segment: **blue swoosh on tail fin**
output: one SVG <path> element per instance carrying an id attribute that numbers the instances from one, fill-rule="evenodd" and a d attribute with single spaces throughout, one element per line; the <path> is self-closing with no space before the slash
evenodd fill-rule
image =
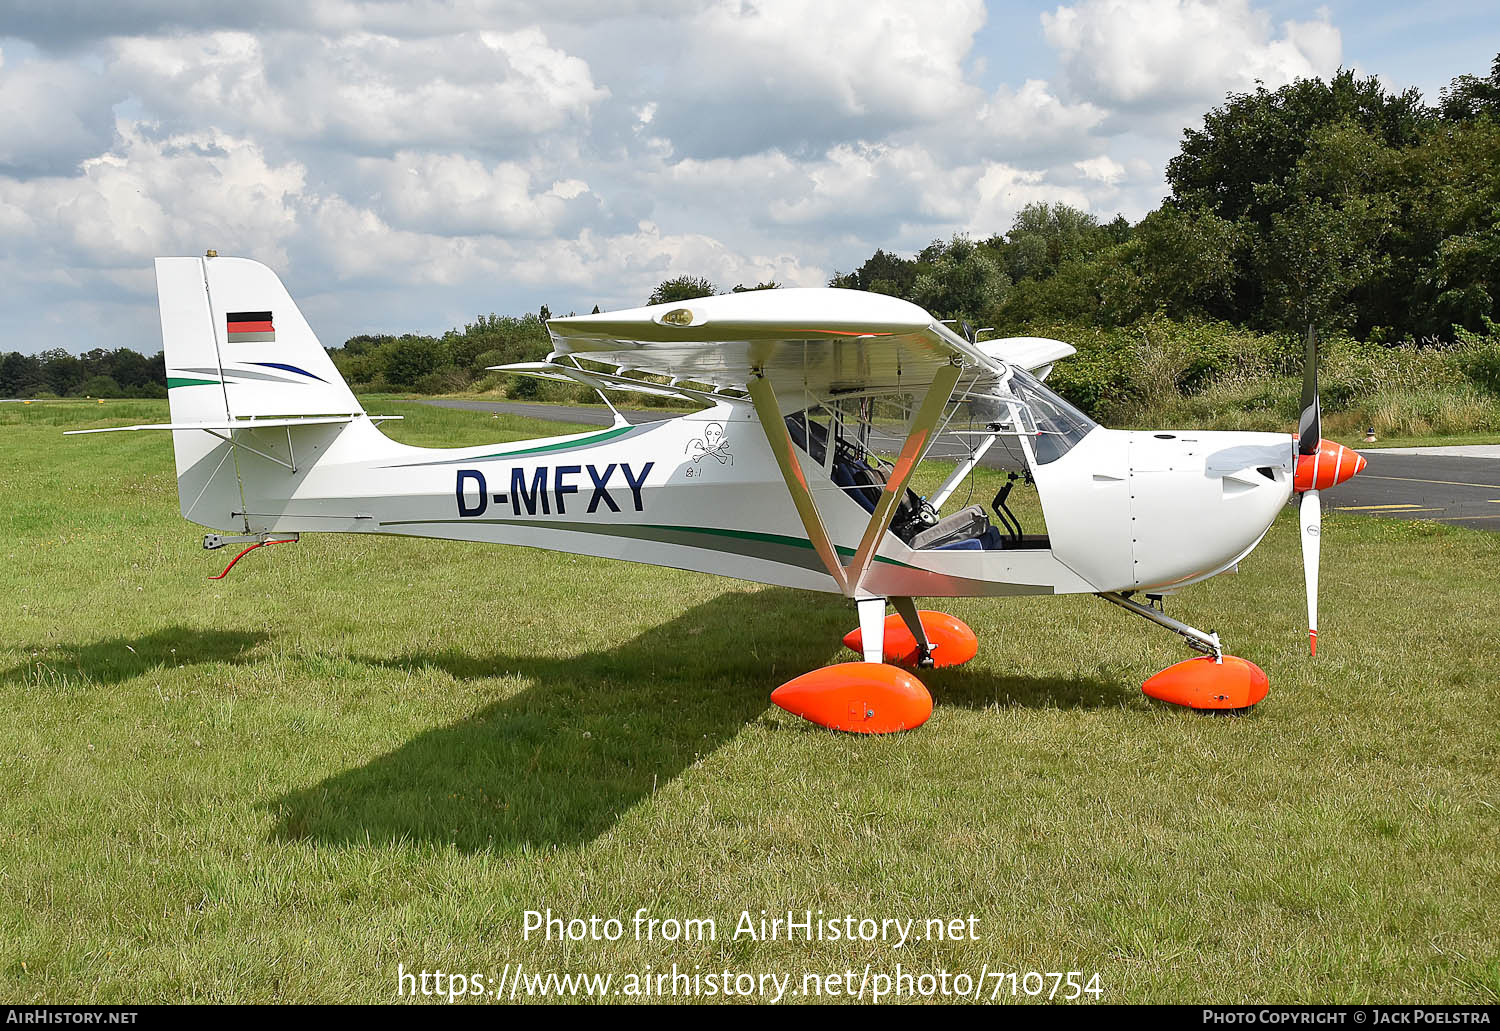
<path id="1" fill-rule="evenodd" d="M 323 382 L 328 382 L 318 376 L 298 367 L 289 364 L 269 362 L 254 362 L 249 364 L 269 368 L 274 368 L 299 374 Z"/>

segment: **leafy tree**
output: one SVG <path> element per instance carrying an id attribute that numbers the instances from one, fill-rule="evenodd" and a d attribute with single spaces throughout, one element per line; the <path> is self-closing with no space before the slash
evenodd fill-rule
<path id="1" fill-rule="evenodd" d="M 754 286 L 737 285 L 731 289 L 731 293 L 739 293 L 778 289 L 780 285 L 773 280 L 771 281 L 758 283 Z"/>
<path id="2" fill-rule="evenodd" d="M 1227 311 L 1239 273 L 1237 258 L 1248 246 L 1242 227 L 1206 212 L 1187 212 L 1163 206 L 1125 234 L 1113 223 L 1100 231 L 1127 237 L 1121 242 L 1063 262 L 1054 274 L 1044 279 L 1028 278 L 1017 283 L 998 318 L 1008 326 L 1035 320 L 1083 319 L 1098 325 L 1123 325 L 1160 313 L 1177 319 L 1202 314 L 1221 318 Z"/>
<path id="3" fill-rule="evenodd" d="M 392 386 L 414 388 L 423 377 L 435 371 L 446 362 L 437 341 L 430 337 L 408 334 L 395 339 L 383 347 L 385 378 Z"/>
<path id="4" fill-rule="evenodd" d="M 1117 214 L 1115 218 L 1108 223 L 1100 227 L 1099 235 L 1108 245 L 1112 245 L 1128 242 L 1132 236 L 1134 230 L 1130 222 L 1121 214 Z"/>
<path id="5" fill-rule="evenodd" d="M 1401 154 L 1395 176 L 1401 184 L 1402 218 L 1393 242 L 1393 268 L 1383 291 L 1386 304 L 1406 313 L 1412 330 L 1423 335 L 1447 336 L 1456 323 L 1477 331 L 1488 317 L 1500 315 L 1500 173 L 1494 157 L 1500 150 L 1500 118 L 1484 118 L 1462 123 L 1445 123 L 1432 132 L 1421 148 Z M 1383 325 L 1401 326 L 1397 313 L 1388 312 Z"/>
<path id="6" fill-rule="evenodd" d="M 878 248 L 856 271 L 846 274 L 835 273 L 828 285 L 849 289 L 855 289 L 904 297 L 908 297 L 917 276 L 917 262 L 902 258 Z"/>
<path id="7" fill-rule="evenodd" d="M 34 394 L 45 386 L 46 382 L 41 361 L 36 357 L 22 355 L 16 352 L 8 352 L 0 360 L 0 394 L 9 397 L 18 397 Z"/>
<path id="8" fill-rule="evenodd" d="M 946 243 L 935 241 L 919 255 L 919 268 L 909 299 L 941 317 L 977 320 L 988 316 L 1003 300 L 1011 284 L 992 251 L 978 245 L 966 235 L 958 234 Z"/>
<path id="9" fill-rule="evenodd" d="M 1265 323 L 1289 329 L 1310 325 L 1338 327 L 1354 319 L 1347 300 L 1352 292 L 1372 276 L 1379 258 L 1370 243 L 1389 221 L 1385 202 L 1363 199 L 1341 205 L 1313 198 L 1272 216 L 1271 230 L 1260 242 L 1258 250 L 1265 288 Z"/>
<path id="10" fill-rule="evenodd" d="M 1000 247 L 1005 270 L 1013 281 L 1051 276 L 1066 261 L 1086 256 L 1111 242 L 1093 215 L 1062 203 L 1031 202 L 1022 208 Z M 990 241 L 994 247 L 1000 241 Z"/>
<path id="11" fill-rule="evenodd" d="M 1280 210 L 1278 194 L 1263 187 L 1280 185 L 1297 166 L 1319 127 L 1349 122 L 1393 148 L 1416 145 L 1433 118 L 1416 89 L 1389 95 L 1374 75 L 1360 80 L 1351 70 L 1341 70 L 1329 81 L 1302 78 L 1273 92 L 1261 86 L 1253 93 L 1230 95 L 1227 103 L 1206 114 L 1203 128 L 1186 130 L 1180 153 L 1167 165 L 1167 180 L 1172 190 L 1171 203 L 1182 208 L 1208 210 L 1230 222 L 1246 217 L 1263 230 L 1269 228 L 1271 215 Z"/>
<path id="12" fill-rule="evenodd" d="M 46 384 L 50 391 L 60 397 L 75 393 L 87 377 L 87 371 L 82 361 L 65 350 L 59 348 L 42 352 L 38 357 L 42 365 Z"/>
<path id="13" fill-rule="evenodd" d="M 1441 93 L 1439 113 L 1443 119 L 1453 121 L 1466 121 L 1484 117 L 1495 118 L 1500 117 L 1500 55 L 1497 55 L 1491 67 L 1491 73 L 1486 79 L 1467 74 L 1456 77 Z"/>
<path id="14" fill-rule="evenodd" d="M 1264 298 L 1262 318 L 1264 325 L 1296 330 L 1310 323 L 1329 327 L 1355 322 L 1358 295 L 1369 294 L 1387 266 L 1386 250 L 1398 211 L 1393 179 L 1400 153 L 1351 119 L 1315 130 L 1296 166 L 1278 183 L 1265 184 L 1256 191 L 1272 211 L 1269 228 L 1256 238 L 1254 258 Z"/>
<path id="15" fill-rule="evenodd" d="M 714 295 L 718 292 L 716 286 L 705 278 L 683 275 L 661 282 L 651 294 L 646 303 L 650 305 L 695 299 Z"/>
<path id="16" fill-rule="evenodd" d="M 1063 263 L 1054 274 L 1044 279 L 1027 278 L 1015 283 L 1007 293 L 999 309 L 988 318 L 998 330 L 1017 335 L 1029 335 L 1032 324 L 1065 321 L 1095 324 L 1111 324 L 1117 317 L 1106 300 L 1106 289 L 1113 280 L 1123 274 L 1117 256 L 1112 252 L 1093 259 L 1074 259 Z M 1133 280 L 1123 290 L 1129 295 L 1131 311 L 1139 307 L 1138 285 Z"/>
<path id="17" fill-rule="evenodd" d="M 95 398 L 114 398 L 123 396 L 119 385 L 111 376 L 99 374 L 91 376 L 81 384 L 78 392 L 84 396 Z"/>

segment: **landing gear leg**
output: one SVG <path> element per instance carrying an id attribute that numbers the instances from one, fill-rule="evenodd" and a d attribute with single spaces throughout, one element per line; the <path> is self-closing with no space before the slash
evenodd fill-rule
<path id="1" fill-rule="evenodd" d="M 884 662 L 884 639 L 886 598 L 866 598 L 856 601 L 862 639 L 862 652 L 864 661 L 875 663 Z"/>
<path id="2" fill-rule="evenodd" d="M 897 612 L 881 620 L 885 599 L 859 602 L 860 628 L 845 635 L 844 644 L 870 662 L 887 662 L 910 668 L 930 668 L 961 665 L 977 655 L 978 643 L 973 630 L 954 616 L 940 612 L 917 609 L 911 597 L 889 598 Z M 872 649 L 870 630 L 873 625 L 881 635 L 879 648 Z"/>
<path id="3" fill-rule="evenodd" d="M 923 684 L 911 673 L 883 663 L 886 637 L 885 598 L 866 598 L 856 601 L 863 644 L 858 648 L 865 661 L 839 664 L 818 669 L 780 686 L 771 696 L 773 703 L 788 711 L 831 729 L 862 733 L 886 733 L 918 727 L 932 714 L 932 698 Z"/>
<path id="4" fill-rule="evenodd" d="M 921 668 L 932 668 L 935 664 L 933 657 L 933 646 L 929 640 L 913 599 L 909 597 L 896 597 L 889 600 L 917 643 L 916 667 Z"/>
<path id="5" fill-rule="evenodd" d="M 1138 602 L 1120 593 L 1098 593 L 1100 598 L 1143 617 L 1182 636 L 1190 648 L 1212 657 L 1216 663 L 1222 660 L 1223 652 L 1217 632 L 1204 632 L 1165 615 L 1164 611 Z"/>

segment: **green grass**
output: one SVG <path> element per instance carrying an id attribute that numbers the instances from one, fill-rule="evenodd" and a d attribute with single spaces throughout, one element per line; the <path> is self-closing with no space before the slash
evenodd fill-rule
<path id="1" fill-rule="evenodd" d="M 1140 695 L 1140 680 L 1188 654 L 1171 636 L 1090 598 L 944 602 L 981 635 L 981 654 L 966 668 L 924 674 L 938 705 L 918 731 L 875 739 L 827 733 L 768 705 L 769 690 L 795 674 L 847 657 L 839 643 L 853 616 L 840 600 L 660 569 L 534 551 L 376 537 L 318 536 L 251 555 L 222 583 L 206 580 L 228 557 L 198 550 L 199 529 L 178 518 L 169 439 L 153 433 L 61 438 L 62 427 L 164 420 L 164 404 L 0 406 L 0 587 L 9 603 L 0 647 L 0 996 L 10 1001 L 394 1001 L 396 966 L 498 973 L 506 961 L 558 972 L 700 965 L 753 973 L 883 969 L 1097 970 L 1108 1001 L 1496 1001 L 1500 996 L 1500 739 L 1497 716 L 1500 537 L 1431 524 L 1326 516 L 1321 656 L 1306 659 L 1295 524 L 1283 518 L 1241 571 L 1188 591 L 1169 606 L 1269 671 L 1272 696 L 1246 717 L 1212 717 L 1161 706 Z M 881 945 L 726 941 L 738 912 L 811 908 L 874 917 L 978 916 L 979 942 Z M 716 944 L 523 942 L 522 911 L 627 917 L 643 905 L 658 917 L 716 917 Z M 414 443 L 472 443 L 559 431 L 558 426 L 389 402 L 407 420 L 389 431 Z"/>

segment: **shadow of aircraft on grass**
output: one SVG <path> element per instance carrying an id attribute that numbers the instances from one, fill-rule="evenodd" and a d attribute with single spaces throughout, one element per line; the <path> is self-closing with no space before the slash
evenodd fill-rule
<path id="1" fill-rule="evenodd" d="M 852 609 L 840 599 L 787 590 L 730 591 L 610 651 L 558 658 L 509 653 L 482 655 L 439 649 L 366 663 L 404 669 L 436 667 L 458 678 L 485 678 L 518 672 L 531 686 L 454 724 L 423 732 L 384 756 L 267 803 L 277 814 L 276 838 L 336 843 L 418 841 L 448 844 L 466 851 L 581 844 L 608 830 L 622 813 L 766 712 L 769 693 L 780 683 L 821 665 L 855 659 L 839 642 L 852 623 Z M 1091 679 L 1010 677 L 960 668 L 923 674 L 939 706 L 1037 705 L 1088 708 L 1120 705 L 1122 686 Z M 828 733 L 808 723 L 807 733 Z"/>
<path id="2" fill-rule="evenodd" d="M 117 684 L 159 667 L 171 668 L 211 663 L 242 664 L 251 661 L 249 653 L 270 635 L 261 631 L 231 631 L 174 626 L 136 637 L 116 637 L 84 644 L 55 642 L 20 646 L 27 660 L 0 672 L 0 681 L 44 684 L 76 678 L 82 684 Z"/>

